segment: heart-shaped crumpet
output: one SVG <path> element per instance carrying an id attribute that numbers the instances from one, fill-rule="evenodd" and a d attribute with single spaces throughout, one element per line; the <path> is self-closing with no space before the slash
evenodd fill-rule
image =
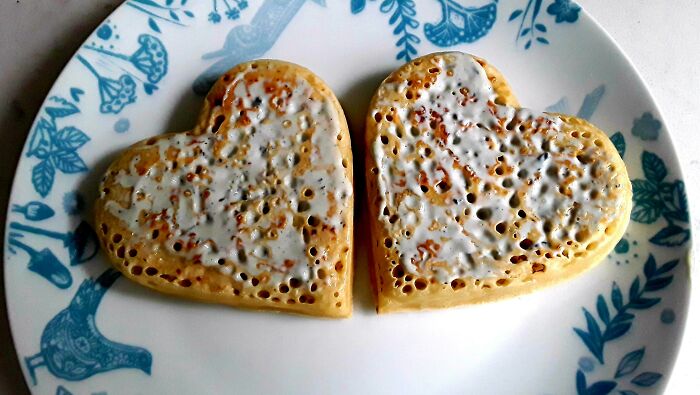
<path id="1" fill-rule="evenodd" d="M 310 71 L 297 65 L 274 60 L 259 60 L 238 65 L 220 78 L 208 95 L 195 131 L 156 136 L 131 146 L 112 163 L 102 181 L 96 207 L 96 221 L 101 242 L 113 265 L 133 281 L 162 292 L 204 301 L 258 309 L 269 309 L 329 317 L 349 317 L 352 311 L 353 188 L 350 137 L 345 117 L 338 101 L 328 86 Z"/>
<path id="2" fill-rule="evenodd" d="M 378 312 L 444 307 L 489 301 L 522 294 L 571 277 L 593 267 L 607 255 L 621 237 L 629 221 L 632 190 L 625 166 L 613 145 L 603 132 L 580 118 L 555 114 L 540 114 L 520 108 L 503 76 L 483 60 L 458 52 L 431 54 L 408 63 L 391 74 L 380 86 L 370 106 L 367 123 L 367 165 L 369 202 L 372 219 L 373 257 L 373 278 Z"/>

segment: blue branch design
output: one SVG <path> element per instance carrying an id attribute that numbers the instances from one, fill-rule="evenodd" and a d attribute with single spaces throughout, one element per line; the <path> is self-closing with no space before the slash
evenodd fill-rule
<path id="1" fill-rule="evenodd" d="M 659 291 L 669 286 L 673 280 L 673 275 L 669 273 L 674 270 L 680 262 L 676 259 L 665 263 L 659 267 L 653 255 L 650 254 L 644 266 L 643 273 L 645 281 L 643 285 L 640 276 L 636 276 L 629 289 L 628 302 L 624 303 L 623 293 L 617 283 L 613 282 L 610 299 L 615 314 L 611 315 L 610 306 L 602 294 L 598 295 L 596 303 L 597 320 L 588 309 L 582 308 L 586 321 L 586 329 L 574 328 L 574 332 L 578 335 L 591 353 L 601 364 L 605 365 L 604 350 L 606 343 L 621 337 L 631 329 L 635 316 L 631 311 L 638 310 L 646 310 L 658 304 L 662 299 L 658 297 L 650 297 L 650 293 Z M 576 375 L 576 386 L 578 395 L 605 395 L 613 391 L 619 384 L 617 380 L 634 372 L 641 363 L 645 350 L 641 348 L 630 352 L 623 357 L 616 368 L 614 379 L 595 382 L 589 386 L 583 371 L 579 369 Z M 653 385 L 663 377 L 660 373 L 650 372 L 644 372 L 634 377 L 630 382 L 635 386 L 648 387 Z"/>
<path id="2" fill-rule="evenodd" d="M 396 55 L 396 60 L 410 61 L 417 52 L 415 45 L 419 44 L 421 40 L 417 35 L 413 34 L 410 30 L 416 30 L 421 24 L 414 18 L 416 13 L 414 0 L 384 0 L 380 6 L 380 12 L 387 14 L 392 13 L 388 23 L 395 27 L 393 31 L 394 35 L 399 37 L 394 46 L 402 49 Z"/>

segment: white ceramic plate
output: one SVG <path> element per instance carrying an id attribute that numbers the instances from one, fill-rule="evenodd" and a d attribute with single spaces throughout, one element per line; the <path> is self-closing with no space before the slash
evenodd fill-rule
<path id="1" fill-rule="evenodd" d="M 88 38 L 57 81 L 37 117 L 17 170 L 6 231 L 5 272 L 8 307 L 15 343 L 27 382 L 34 393 L 48 394 L 361 393 L 643 394 L 661 392 L 669 377 L 682 334 L 689 296 L 689 220 L 684 186 L 674 152 L 654 102 L 632 66 L 607 35 L 576 4 L 568 0 L 382 0 L 206 0 L 128 0 Z M 364 235 L 357 234 L 355 309 L 352 319 L 333 321 L 288 315 L 245 311 L 162 296 L 116 276 L 95 248 L 91 209 L 101 172 L 121 149 L 144 137 L 191 127 L 210 81 L 240 61 L 261 57 L 285 59 L 309 67 L 329 83 L 345 107 L 356 144 L 360 143 L 365 109 L 376 86 L 390 71 L 413 56 L 446 49 L 466 51 L 488 59 L 508 77 L 522 103 L 529 107 L 578 114 L 608 131 L 624 157 L 635 186 L 634 218 L 623 240 L 601 265 L 575 280 L 527 296 L 491 304 L 449 310 L 377 316 L 374 311 L 369 289 Z M 365 212 L 364 198 L 358 195 L 358 212 Z"/>

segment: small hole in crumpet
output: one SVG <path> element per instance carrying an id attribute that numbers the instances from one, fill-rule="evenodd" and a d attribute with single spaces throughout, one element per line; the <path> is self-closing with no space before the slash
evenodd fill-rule
<path id="1" fill-rule="evenodd" d="M 225 120 L 225 116 L 222 114 L 223 115 L 219 115 L 215 118 L 214 123 L 212 126 L 212 128 L 211 132 L 213 133 L 217 133 L 219 129 Z"/>

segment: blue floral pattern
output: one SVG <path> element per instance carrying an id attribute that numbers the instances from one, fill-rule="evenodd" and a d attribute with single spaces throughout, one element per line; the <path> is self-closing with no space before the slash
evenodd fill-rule
<path id="1" fill-rule="evenodd" d="M 686 243 L 690 238 L 688 205 L 684 182 L 680 180 L 667 181 L 668 171 L 664 162 L 661 158 L 652 152 L 644 151 L 641 158 L 642 166 L 645 178 L 632 180 L 634 205 L 631 216 L 632 220 L 644 224 L 653 224 L 662 217 L 668 224 L 648 240 L 653 244 L 668 247 L 680 246 Z"/>
<path id="2" fill-rule="evenodd" d="M 436 24 L 425 24 L 424 29 L 426 38 L 435 45 L 442 47 L 447 47 L 463 43 L 471 43 L 485 36 L 491 29 L 496 21 L 497 13 L 497 0 L 491 3 L 481 7 L 465 7 L 453 0 L 438 0 L 441 5 L 442 18 L 440 22 Z"/>
<path id="3" fill-rule="evenodd" d="M 71 116 L 80 112 L 78 106 L 74 103 L 58 96 L 49 97 L 49 104 L 43 109 L 47 116 L 40 116 L 38 121 L 30 138 L 26 156 L 32 158 L 36 158 L 39 162 L 33 167 L 31 181 L 36 191 L 40 196 L 45 197 L 49 194 L 53 186 L 57 171 L 67 174 L 73 174 L 87 171 L 88 167 L 79 155 L 78 150 L 91 140 L 84 132 L 74 126 L 60 126 L 58 121 Z"/>
<path id="4" fill-rule="evenodd" d="M 167 0 L 163 1 L 155 0 L 128 0 L 125 4 L 129 7 L 137 11 L 141 14 L 147 17 L 147 24 L 152 31 L 158 33 L 162 33 L 160 23 L 164 23 L 179 26 L 187 26 L 187 20 L 195 17 L 194 13 L 186 8 L 188 4 L 188 0 Z"/>
<path id="5" fill-rule="evenodd" d="M 170 29 L 182 29 L 197 22 L 232 26 L 218 49 L 202 55 L 209 68 L 192 84 L 195 92 L 205 94 L 215 79 L 235 64 L 265 55 L 306 2 L 326 5 L 323 0 L 265 0 L 252 7 L 244 0 L 126 0 L 129 14 L 141 19 L 144 28 L 132 37 L 107 19 L 74 59 L 98 82 L 90 86 L 72 87 L 65 97 L 52 96 L 44 107 L 31 134 L 25 155 L 32 161 L 32 185 L 37 194 L 12 206 L 7 241 L 7 250 L 24 261 L 40 283 L 75 291 L 72 300 L 47 323 L 40 340 L 38 352 L 24 359 L 29 376 L 35 384 L 43 366 L 57 379 L 73 381 L 82 380 L 116 369 L 134 369 L 150 375 L 153 356 L 144 348 L 114 342 L 105 338 L 96 326 L 95 317 L 102 298 L 119 276 L 114 270 L 107 270 L 96 279 L 83 279 L 78 265 L 90 261 L 98 252 L 96 232 L 81 218 L 86 202 L 79 192 L 52 189 L 58 176 L 85 172 L 89 169 L 80 154 L 91 138 L 78 127 L 81 113 L 79 102 L 84 95 L 99 95 L 99 105 L 92 109 L 115 133 L 125 133 L 131 128 L 129 108 L 145 96 L 154 94 L 167 75 L 170 67 L 167 48 L 161 40 Z M 661 369 L 648 368 L 650 348 L 638 343 L 620 358 L 611 348 L 630 331 L 640 314 L 650 313 L 667 328 L 676 321 L 675 305 L 663 306 L 662 291 L 672 284 L 678 262 L 657 255 L 663 264 L 657 265 L 655 256 L 650 254 L 640 275 L 627 287 L 622 279 L 613 283 L 609 295 L 597 295 L 595 307 L 583 307 L 583 320 L 575 326 L 573 334 L 587 351 L 578 361 L 574 386 L 579 394 L 608 394 L 635 395 L 643 388 L 656 388 L 666 373 Z M 537 44 L 547 46 L 557 30 L 579 21 L 581 8 L 571 0 L 520 0 L 512 2 L 493 0 L 436 0 L 424 3 L 440 14 L 433 22 L 422 19 L 414 0 L 369 0 L 374 2 L 389 24 L 386 34 L 394 41 L 396 61 L 407 61 L 418 55 L 421 44 L 448 47 L 473 43 L 487 36 L 498 22 L 498 7 L 516 7 L 504 10 L 511 26 L 519 25 L 515 41 L 519 48 L 530 49 Z M 644 177 L 633 181 L 635 192 L 632 221 L 661 229 L 648 240 L 657 246 L 672 247 L 686 244 L 690 237 L 687 199 L 683 182 L 670 176 L 664 160 L 655 153 L 646 151 L 640 156 Z M 632 129 L 612 134 L 611 139 L 622 157 L 627 150 L 626 137 L 656 142 L 662 129 L 661 122 L 648 111 L 635 120 Z M 606 96 L 606 87 L 602 85 L 587 94 L 576 114 L 589 120 Z M 635 262 L 637 241 L 621 239 L 614 251 Z M 569 98 L 563 97 L 547 111 L 570 113 Z M 350 0 L 350 12 L 360 15 L 366 7 L 368 0 Z M 70 219 L 69 232 L 52 225 L 57 214 Z M 248 8 L 258 8 L 249 24 L 236 23 Z M 53 383 L 56 393 L 71 394 L 66 387 Z M 68 299 L 72 291 L 63 293 Z"/>
<path id="6" fill-rule="evenodd" d="M 556 17 L 555 22 L 558 23 L 573 23 L 577 21 L 579 16 L 579 12 L 581 11 L 581 7 L 577 5 L 574 1 L 570 0 L 555 0 L 555 2 L 551 4 L 547 7 L 547 13 Z"/>
<path id="7" fill-rule="evenodd" d="M 127 106 L 135 102 L 137 98 L 137 81 L 141 83 L 145 93 L 151 95 L 158 88 L 157 84 L 164 78 L 168 70 L 168 56 L 166 48 L 157 37 L 147 34 L 142 34 L 137 38 L 138 48 L 132 54 L 126 54 L 90 44 L 84 47 L 101 58 L 115 65 L 117 69 L 122 70 L 123 74 L 112 76 L 106 75 L 106 71 L 102 72 L 98 71 L 96 66 L 83 55 L 77 55 L 77 60 L 85 66 L 96 79 L 100 98 L 100 112 L 118 114 Z"/>
<path id="8" fill-rule="evenodd" d="M 549 45 L 550 41 L 546 37 L 549 30 L 546 24 L 539 19 L 544 0 L 528 0 L 524 8 L 519 8 L 512 12 L 509 18 L 509 22 L 519 21 L 519 26 L 516 38 L 516 43 L 524 40 L 524 49 L 529 50 L 534 43 Z M 578 20 L 578 14 L 580 7 L 570 0 L 556 0 L 547 6 L 547 13 L 556 17 L 554 22 L 558 23 L 565 22 L 573 23 Z"/>
<path id="9" fill-rule="evenodd" d="M 634 124 L 631 133 L 642 140 L 647 141 L 655 141 L 658 139 L 662 125 L 660 121 L 654 118 L 654 116 L 650 112 L 646 112 L 639 118 L 634 120 Z"/>
<path id="10" fill-rule="evenodd" d="M 675 259 L 658 266 L 654 255 L 649 255 L 643 268 L 644 283 L 638 275 L 630 286 L 626 303 L 622 290 L 616 282 L 613 283 L 609 301 L 600 293 L 596 301 L 596 312 L 597 318 L 584 306 L 583 311 L 586 323 L 586 329 L 575 327 L 574 331 L 591 353 L 602 366 L 606 364 L 604 353 L 606 344 L 623 336 L 629 332 L 636 317 L 634 312 L 648 310 L 660 303 L 663 299 L 655 294 L 672 284 L 674 277 L 672 272 L 679 265 L 679 260 Z M 598 381 L 592 384 L 587 383 L 586 372 L 593 370 L 581 367 L 576 374 L 576 387 L 578 395 L 589 394 L 608 394 L 620 386 L 625 384 L 620 380 L 634 373 L 641 363 L 646 350 L 642 348 L 627 353 L 619 362 L 614 375 L 611 379 Z M 655 385 L 664 375 L 654 372 L 644 372 L 631 376 L 630 384 L 639 387 L 649 387 Z"/>

